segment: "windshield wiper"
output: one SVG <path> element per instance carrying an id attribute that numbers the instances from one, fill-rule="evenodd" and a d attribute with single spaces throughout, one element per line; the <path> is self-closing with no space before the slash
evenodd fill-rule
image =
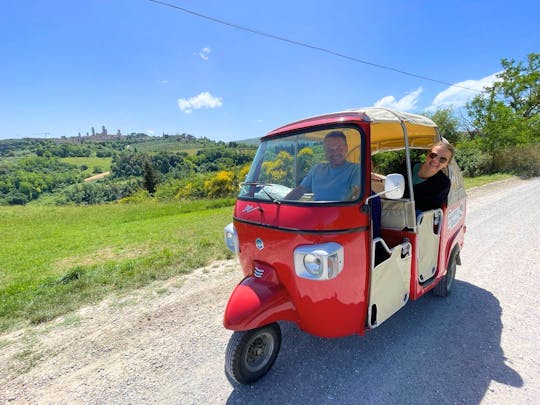
<path id="1" fill-rule="evenodd" d="M 263 192 L 268 196 L 271 201 L 279 205 L 281 203 L 279 199 L 268 191 L 266 189 L 267 186 L 272 186 L 273 184 L 272 183 L 258 182 L 244 182 L 240 183 L 240 186 L 256 186 L 260 187 Z"/>

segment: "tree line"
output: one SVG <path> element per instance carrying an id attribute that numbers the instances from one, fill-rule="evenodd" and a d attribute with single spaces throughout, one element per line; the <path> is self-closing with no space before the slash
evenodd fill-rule
<path id="1" fill-rule="evenodd" d="M 502 59 L 501 64 L 503 69 L 493 84 L 484 88 L 483 92 L 474 97 L 466 106 L 466 114 L 457 112 L 451 108 L 443 109 L 429 115 L 437 124 L 443 136 L 457 147 L 456 159 L 465 174 L 471 177 L 499 172 L 528 177 L 540 176 L 540 54 L 531 52 L 524 61 Z"/>

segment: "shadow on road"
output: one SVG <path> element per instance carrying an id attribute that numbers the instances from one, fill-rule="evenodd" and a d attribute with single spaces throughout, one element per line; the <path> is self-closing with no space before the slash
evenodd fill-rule
<path id="1" fill-rule="evenodd" d="M 492 380 L 516 387 L 524 385 L 521 376 L 505 364 L 505 357 L 500 345 L 502 328 L 500 303 L 490 292 L 456 279 L 451 296 L 442 299 L 428 295 L 407 305 L 379 328 L 368 332 L 364 337 L 354 336 L 337 339 L 322 339 L 307 334 L 290 324 L 282 324 L 283 339 L 281 351 L 275 364 L 268 374 L 252 386 L 233 385 L 234 390 L 229 397 L 228 404 L 252 403 L 288 403 L 395 404 L 452 403 L 479 404 Z"/>

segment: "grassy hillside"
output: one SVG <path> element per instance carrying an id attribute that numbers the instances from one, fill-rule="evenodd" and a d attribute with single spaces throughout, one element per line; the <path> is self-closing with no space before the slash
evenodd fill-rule
<path id="1" fill-rule="evenodd" d="M 119 204 L 73 207 L 0 207 L 0 327 L 0 331 L 8 330 L 27 321 L 38 323 L 72 310 L 84 304 L 97 301 L 111 291 L 133 288 L 205 265 L 214 260 L 231 257 L 223 244 L 223 227 L 231 221 L 232 209 L 230 201 L 201 201 L 189 203 L 163 203 Z"/>
<path id="2" fill-rule="evenodd" d="M 101 172 L 110 171 L 111 167 L 112 157 L 68 157 L 59 159 L 63 162 L 69 163 L 77 166 L 81 167 L 85 166 L 87 169 L 83 171 L 87 176 L 91 176 L 96 172 L 98 172 L 94 169 L 99 168 Z"/>

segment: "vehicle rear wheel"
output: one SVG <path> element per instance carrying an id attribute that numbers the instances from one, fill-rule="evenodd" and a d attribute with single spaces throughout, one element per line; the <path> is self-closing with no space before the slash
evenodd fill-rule
<path id="1" fill-rule="evenodd" d="M 229 341 L 226 352 L 225 367 L 227 373 L 238 382 L 242 384 L 249 384 L 255 382 L 267 373 L 274 363 L 277 357 L 281 344 L 281 331 L 278 323 L 273 323 L 262 327 L 246 331 L 238 332 L 234 332 Z"/>
<path id="2" fill-rule="evenodd" d="M 449 295 L 454 282 L 456 272 L 457 260 L 459 252 L 457 248 L 452 251 L 448 264 L 446 273 L 440 281 L 433 290 L 433 294 L 441 297 L 445 297 Z"/>

